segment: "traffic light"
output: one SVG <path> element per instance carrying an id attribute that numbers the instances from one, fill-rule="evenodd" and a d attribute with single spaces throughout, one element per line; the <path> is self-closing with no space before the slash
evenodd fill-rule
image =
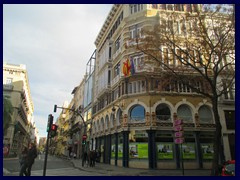
<path id="1" fill-rule="evenodd" d="M 85 145 L 86 143 L 87 135 L 83 135 L 82 138 L 82 145 Z"/>
<path id="2" fill-rule="evenodd" d="M 52 124 L 51 127 L 50 133 L 50 137 L 55 137 L 57 134 L 57 130 L 58 126 L 56 124 Z"/>
<path id="3" fill-rule="evenodd" d="M 48 119 L 47 132 L 51 131 L 50 130 L 50 126 L 51 127 L 53 122 L 53 118 L 52 114 L 49 114 Z"/>
<path id="4" fill-rule="evenodd" d="M 54 105 L 54 112 L 57 112 L 57 105 Z"/>

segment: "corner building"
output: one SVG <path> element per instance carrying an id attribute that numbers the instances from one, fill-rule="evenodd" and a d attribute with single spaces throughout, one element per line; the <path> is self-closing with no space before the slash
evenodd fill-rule
<path id="1" fill-rule="evenodd" d="M 91 133 L 93 148 L 98 149 L 101 153 L 101 162 L 119 166 L 152 169 L 176 169 L 181 168 L 182 163 L 181 159 L 183 155 L 185 169 L 199 169 L 201 168 L 210 169 L 213 156 L 213 137 L 215 130 L 215 125 L 210 100 L 194 92 L 177 82 L 173 88 L 167 88 L 162 86 L 163 79 L 158 73 L 159 69 L 149 62 L 145 61 L 145 55 L 132 47 L 136 42 L 137 37 L 141 39 L 141 29 L 150 27 L 159 22 L 157 16 L 164 17 L 164 13 L 175 11 L 183 15 L 186 11 L 194 13 L 195 8 L 201 8 L 201 5 L 185 4 L 117 4 L 112 7 L 95 41 L 96 48 L 96 66 L 94 80 L 92 111 L 92 129 Z M 183 119 L 184 123 L 184 144 L 175 144 L 175 138 L 173 126 L 173 121 L 178 118 Z M 125 77 L 122 71 L 124 62 L 128 59 L 134 63 L 135 69 L 135 74 Z M 199 88 L 204 88 L 204 83 L 199 83 Z"/>

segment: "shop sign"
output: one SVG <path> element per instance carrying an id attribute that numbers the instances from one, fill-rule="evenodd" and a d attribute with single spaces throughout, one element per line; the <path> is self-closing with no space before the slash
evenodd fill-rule
<path id="1" fill-rule="evenodd" d="M 177 125 L 179 126 L 174 126 L 174 131 L 182 131 L 183 129 L 182 125 Z"/>
<path id="2" fill-rule="evenodd" d="M 177 138 L 173 141 L 175 141 L 175 144 L 180 144 L 184 143 L 184 138 Z"/>
<path id="3" fill-rule="evenodd" d="M 175 137 L 179 138 L 180 136 L 180 138 L 183 137 L 183 131 L 177 131 L 179 132 L 175 132 Z"/>

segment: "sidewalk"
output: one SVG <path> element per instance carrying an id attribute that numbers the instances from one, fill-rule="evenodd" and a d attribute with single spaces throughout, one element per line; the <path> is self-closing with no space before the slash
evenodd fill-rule
<path id="1" fill-rule="evenodd" d="M 95 167 L 82 167 L 82 163 L 81 159 L 73 159 L 75 160 L 71 160 L 71 161 L 76 168 L 86 171 L 100 174 L 104 176 L 183 176 L 183 172 L 181 169 L 177 170 L 156 170 L 144 169 L 130 168 L 126 168 L 112 165 L 101 163 L 96 163 Z M 184 176 L 210 176 L 211 172 L 211 170 L 184 170 Z"/>

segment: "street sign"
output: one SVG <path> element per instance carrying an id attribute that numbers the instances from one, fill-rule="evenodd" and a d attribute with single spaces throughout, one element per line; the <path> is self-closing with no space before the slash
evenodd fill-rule
<path id="1" fill-rule="evenodd" d="M 173 141 L 175 141 L 175 144 L 180 144 L 184 143 L 184 138 L 177 138 Z"/>
<path id="2" fill-rule="evenodd" d="M 6 155 L 8 154 L 8 149 L 9 151 L 8 147 L 5 146 L 3 149 L 3 154 Z"/>
<path id="3" fill-rule="evenodd" d="M 183 120 L 179 119 L 178 119 L 174 121 L 174 126 L 180 125 L 183 124 Z"/>
<path id="4" fill-rule="evenodd" d="M 183 137 L 183 132 L 182 131 L 178 131 L 176 132 L 175 133 L 175 137 L 179 138 Z"/>
<path id="5" fill-rule="evenodd" d="M 83 135 L 82 138 L 84 140 L 88 139 L 87 138 L 87 135 Z"/>
<path id="6" fill-rule="evenodd" d="M 174 126 L 174 131 L 182 131 L 183 129 L 182 125 L 177 125 L 179 126 Z"/>

